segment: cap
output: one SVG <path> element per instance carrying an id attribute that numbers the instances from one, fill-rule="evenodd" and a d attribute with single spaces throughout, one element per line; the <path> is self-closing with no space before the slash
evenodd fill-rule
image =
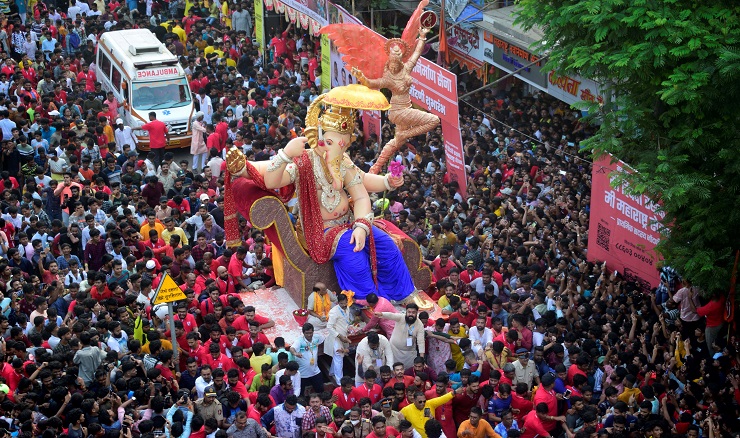
<path id="1" fill-rule="evenodd" d="M 551 385 L 555 383 L 555 376 L 551 373 L 546 373 L 542 376 L 541 381 L 542 385 L 547 386 Z"/>
<path id="2" fill-rule="evenodd" d="M 167 202 L 168 200 L 169 199 L 165 196 L 161 196 L 163 197 L 160 197 L 160 202 Z"/>
<path id="3" fill-rule="evenodd" d="M 123 120 L 121 118 L 117 118 L 119 119 L 116 119 L 116 123 L 117 125 L 119 124 L 123 124 Z"/>
<path id="4" fill-rule="evenodd" d="M 51 116 L 58 116 L 60 115 L 59 111 L 55 110 L 53 110 L 48 113 Z"/>
<path id="5" fill-rule="evenodd" d="M 138 157 L 138 153 L 136 151 L 132 150 L 128 152 L 128 156 L 131 157 Z"/>
<path id="6" fill-rule="evenodd" d="M 204 396 L 209 397 L 215 397 L 217 394 L 214 387 L 212 386 L 208 386 L 210 387 L 206 387 L 204 391 Z"/>
<path id="7" fill-rule="evenodd" d="M 514 372 L 515 370 L 515 368 L 513 364 L 512 363 L 508 363 L 504 365 L 503 369 L 504 373 L 510 372 Z"/>
<path id="8" fill-rule="evenodd" d="M 603 364 L 605 360 L 605 356 L 599 356 L 597 360 L 598 364 Z"/>
<path id="9" fill-rule="evenodd" d="M 528 354 L 529 352 L 530 351 L 525 348 L 520 348 L 516 350 L 516 354 L 519 355 L 524 354 Z"/>
<path id="10" fill-rule="evenodd" d="M 145 165 L 145 164 L 144 160 L 138 160 L 137 163 L 137 167 L 141 167 Z"/>
<path id="11" fill-rule="evenodd" d="M 713 355 L 713 360 L 716 360 L 722 357 L 724 353 L 720 352 Z"/>
<path id="12" fill-rule="evenodd" d="M 205 201 L 210 199 L 209 195 L 205 193 L 202 193 L 199 198 L 201 201 Z"/>
<path id="13" fill-rule="evenodd" d="M 148 270 L 152 270 L 155 269 L 156 265 L 156 263 L 152 260 L 148 260 L 145 266 Z"/>
<path id="14" fill-rule="evenodd" d="M 467 266 L 474 266 L 474 261 L 470 260 L 467 262 Z"/>
<path id="15" fill-rule="evenodd" d="M 4 392 L 7 395 L 9 392 L 9 386 L 5 384 L 0 384 L 0 392 Z"/>

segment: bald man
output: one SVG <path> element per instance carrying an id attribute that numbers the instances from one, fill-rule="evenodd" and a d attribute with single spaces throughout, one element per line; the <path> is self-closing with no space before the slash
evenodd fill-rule
<path id="1" fill-rule="evenodd" d="M 313 291 L 309 296 L 307 302 L 307 308 L 309 315 L 307 322 L 311 323 L 314 326 L 315 330 L 321 330 L 326 328 L 328 319 L 329 312 L 333 306 L 337 304 L 337 298 L 335 293 L 328 290 L 324 283 L 319 282 L 314 285 Z"/>

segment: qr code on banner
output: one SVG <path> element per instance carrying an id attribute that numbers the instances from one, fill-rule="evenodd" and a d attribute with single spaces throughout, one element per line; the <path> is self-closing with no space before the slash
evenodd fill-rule
<path id="1" fill-rule="evenodd" d="M 597 231 L 597 241 L 596 243 L 606 251 L 609 251 L 610 241 L 610 237 L 611 229 L 607 228 L 601 224 L 598 224 Z"/>

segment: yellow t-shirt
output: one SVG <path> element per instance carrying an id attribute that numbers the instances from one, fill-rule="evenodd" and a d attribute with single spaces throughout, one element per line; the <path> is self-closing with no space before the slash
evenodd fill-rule
<path id="1" fill-rule="evenodd" d="M 483 420 L 479 421 L 478 426 L 474 427 L 471 425 L 470 420 L 466 420 L 461 423 L 457 433 L 458 437 L 471 438 L 486 438 L 490 437 L 495 438 L 501 438 L 499 434 L 496 433 L 488 422 Z"/>
<path id="2" fill-rule="evenodd" d="M 422 410 L 417 409 L 415 405 L 413 404 L 408 405 L 400 411 L 404 418 L 412 424 L 414 428 L 423 438 L 428 438 L 424 428 L 424 427 L 428 419 L 435 418 L 435 412 L 436 408 L 452 400 L 454 396 L 454 392 L 450 392 L 439 397 L 427 400 Z M 428 408 L 430 411 L 429 416 L 425 416 L 424 411 Z"/>
<path id="3" fill-rule="evenodd" d="M 465 362 L 465 360 L 461 350 L 458 344 L 450 344 L 452 359 L 456 361 L 457 372 L 463 369 Z M 461 325 L 458 335 L 450 331 L 448 333 L 452 339 L 458 340 L 468 337 L 467 329 Z"/>
<path id="4" fill-rule="evenodd" d="M 172 342 L 166 339 L 160 339 L 161 343 L 162 350 L 173 350 L 173 347 Z M 142 347 L 142 353 L 146 354 L 150 354 L 150 344 L 149 342 L 143 346 Z"/>
<path id="5" fill-rule="evenodd" d="M 230 29 L 231 29 L 231 26 L 232 22 L 230 16 L 229 6 L 228 2 L 223 1 L 225 2 L 222 2 L 221 11 L 221 16 L 226 27 Z"/>
<path id="6" fill-rule="evenodd" d="M 183 45 L 187 43 L 187 36 L 185 31 L 181 26 L 180 28 L 179 24 L 174 27 L 173 27 L 171 31 L 177 35 Z"/>
<path id="7" fill-rule="evenodd" d="M 169 244 L 170 238 L 172 234 L 180 236 L 180 241 L 181 245 L 188 245 L 189 243 L 187 236 L 184 232 L 181 227 L 175 227 L 175 229 L 171 232 L 165 228 L 160 234 L 161 238 L 167 243 Z"/>
<path id="8" fill-rule="evenodd" d="M 142 225 L 140 229 L 140 233 L 143 237 L 143 240 L 149 240 L 149 233 L 152 229 L 156 230 L 159 238 L 162 238 L 162 233 L 165 229 L 163 225 L 158 221 L 156 221 L 154 226 L 152 227 L 146 222 Z"/>
<path id="9" fill-rule="evenodd" d="M 252 355 L 249 359 L 252 369 L 261 374 L 262 370 L 261 371 L 262 364 L 272 365 L 272 357 L 268 354 L 263 354 L 260 356 Z"/>
<path id="10" fill-rule="evenodd" d="M 625 403 L 629 403 L 629 400 L 634 394 L 635 402 L 639 402 L 639 397 L 641 393 L 640 388 L 636 388 L 632 387 L 634 388 L 624 388 L 624 391 L 618 396 L 618 400 L 619 400 Z"/>

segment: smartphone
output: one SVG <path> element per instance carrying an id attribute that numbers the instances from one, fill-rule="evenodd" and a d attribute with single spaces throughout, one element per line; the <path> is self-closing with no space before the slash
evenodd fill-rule
<path id="1" fill-rule="evenodd" d="M 431 417 L 431 412 L 430 408 L 424 408 L 424 417 L 429 418 Z"/>
<path id="2" fill-rule="evenodd" d="M 569 389 L 566 389 L 563 395 L 564 400 L 565 399 L 569 399 L 572 393 L 573 392 Z"/>

